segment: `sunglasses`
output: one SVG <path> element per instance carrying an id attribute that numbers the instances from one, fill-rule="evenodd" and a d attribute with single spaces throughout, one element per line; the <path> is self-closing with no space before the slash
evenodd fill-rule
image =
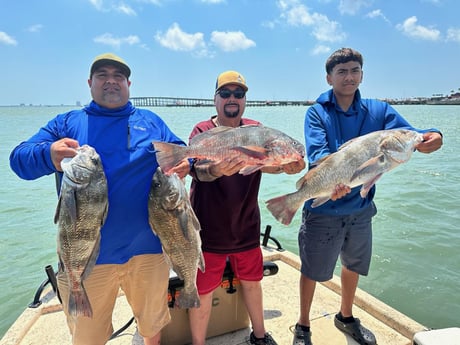
<path id="1" fill-rule="evenodd" d="M 241 89 L 237 89 L 233 91 L 232 91 L 228 89 L 222 89 L 218 91 L 218 93 L 223 99 L 227 99 L 228 98 L 232 95 L 237 99 L 241 99 L 246 96 L 245 95 L 246 91 L 245 91 Z"/>

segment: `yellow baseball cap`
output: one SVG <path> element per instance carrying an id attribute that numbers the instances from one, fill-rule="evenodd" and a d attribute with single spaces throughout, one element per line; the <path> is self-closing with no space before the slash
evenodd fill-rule
<path id="1" fill-rule="evenodd" d="M 128 78 L 130 77 L 131 71 L 129 67 L 125 61 L 123 59 L 112 53 L 106 53 L 96 56 L 91 66 L 90 73 L 90 79 L 96 70 L 102 66 L 107 65 L 112 65 L 117 67 L 121 69 L 122 70 L 124 75 Z"/>
<path id="2" fill-rule="evenodd" d="M 244 78 L 241 74 L 235 71 L 228 71 L 221 73 L 218 77 L 216 83 L 216 91 L 220 89 L 222 87 L 229 84 L 235 84 L 241 86 L 246 92 L 248 89 L 245 79 Z"/>

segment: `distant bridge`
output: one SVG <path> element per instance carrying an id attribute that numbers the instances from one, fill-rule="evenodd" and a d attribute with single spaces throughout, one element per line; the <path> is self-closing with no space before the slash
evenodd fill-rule
<path id="1" fill-rule="evenodd" d="M 214 106 L 214 99 L 188 98 L 164 97 L 132 97 L 130 99 L 133 105 L 139 107 L 201 107 Z M 247 100 L 245 105 L 249 107 L 252 106 L 306 106 L 314 104 L 312 101 L 261 101 Z"/>

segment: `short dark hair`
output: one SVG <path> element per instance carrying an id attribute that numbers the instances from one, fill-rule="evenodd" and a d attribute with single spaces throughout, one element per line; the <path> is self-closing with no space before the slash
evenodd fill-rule
<path id="1" fill-rule="evenodd" d="M 327 74 L 330 74 L 335 66 L 342 63 L 346 63 L 351 61 L 355 61 L 359 63 L 362 69 L 363 63 L 363 58 L 361 54 L 357 51 L 351 48 L 342 48 L 335 51 L 327 60 L 325 65 Z"/>

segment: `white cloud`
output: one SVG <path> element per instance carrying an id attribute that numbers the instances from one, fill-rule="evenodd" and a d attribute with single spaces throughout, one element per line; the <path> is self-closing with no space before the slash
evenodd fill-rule
<path id="1" fill-rule="evenodd" d="M 224 3 L 227 1 L 225 0 L 201 0 L 202 3 L 211 4 L 215 4 Z"/>
<path id="2" fill-rule="evenodd" d="M 374 18 L 382 18 L 385 22 L 390 23 L 390 22 L 386 16 L 383 13 L 380 9 L 376 9 L 366 14 L 365 17 L 373 19 Z"/>
<path id="3" fill-rule="evenodd" d="M 277 21 L 275 20 L 273 21 L 264 21 L 261 23 L 262 27 L 268 28 L 270 29 L 274 29 L 277 23 Z"/>
<path id="4" fill-rule="evenodd" d="M 27 30 L 27 31 L 32 32 L 37 32 L 42 31 L 40 30 L 44 27 L 43 26 L 42 24 L 37 24 L 30 26 Z"/>
<path id="5" fill-rule="evenodd" d="M 175 51 L 192 51 L 200 49 L 205 49 L 206 45 L 203 38 L 204 34 L 199 32 L 192 34 L 187 33 L 181 30 L 180 25 L 174 22 L 171 26 L 164 34 L 160 31 L 157 32 L 154 38 L 159 43 L 164 47 L 168 48 Z"/>
<path id="6" fill-rule="evenodd" d="M 285 20 L 288 25 L 297 26 L 306 26 L 312 28 L 312 34 L 318 41 L 333 42 L 338 42 L 342 41 L 346 38 L 346 34 L 342 31 L 340 23 L 331 20 L 325 15 L 316 12 L 310 13 L 308 8 L 297 0 L 279 0 L 277 4 L 281 11 L 281 18 Z"/>
<path id="7" fill-rule="evenodd" d="M 94 42 L 103 44 L 111 46 L 114 48 L 118 49 L 124 44 L 132 45 L 140 43 L 140 40 L 138 36 L 132 35 L 125 37 L 115 37 L 111 34 L 109 33 L 105 33 L 99 36 L 98 36 L 93 39 Z"/>
<path id="8" fill-rule="evenodd" d="M 450 41 L 454 41 L 460 43 L 460 29 L 456 28 L 449 28 L 447 31 L 447 40 Z"/>
<path id="9" fill-rule="evenodd" d="M 419 39 L 437 41 L 440 37 L 440 31 L 432 28 L 424 27 L 426 26 L 417 25 L 417 16 L 413 16 L 406 19 L 402 24 L 399 24 L 395 27 L 406 35 L 413 38 Z"/>
<path id="10" fill-rule="evenodd" d="M 2 31 L 0 31 L 0 44 L 13 45 L 17 45 L 17 41 L 12 37 L 10 36 L 6 33 Z"/>
<path id="11" fill-rule="evenodd" d="M 339 11 L 342 15 L 344 14 L 351 15 L 355 15 L 362 7 L 366 7 L 370 5 L 369 1 L 367 0 L 340 0 L 339 7 Z"/>
<path id="12" fill-rule="evenodd" d="M 162 1 L 160 0 L 143 0 L 142 2 L 150 3 L 155 5 L 160 6 L 162 5 Z"/>
<path id="13" fill-rule="evenodd" d="M 312 55 L 320 55 L 328 53 L 331 51 L 331 48 L 327 46 L 322 45 L 318 45 L 314 47 L 311 52 Z"/>
<path id="14" fill-rule="evenodd" d="M 137 14 L 132 7 L 122 2 L 116 2 L 112 0 L 108 0 L 104 2 L 104 0 L 89 0 L 89 1 L 98 11 L 105 12 L 115 11 L 121 13 L 132 16 L 136 16 Z M 156 1 L 149 1 L 151 2 L 155 4 L 156 4 Z"/>
<path id="15" fill-rule="evenodd" d="M 299 1 L 279 1 L 278 4 L 281 10 L 282 10 L 281 17 L 285 19 L 288 24 L 294 26 L 309 26 L 315 24 L 310 14 L 308 8 L 304 5 L 297 2 Z"/>
<path id="16" fill-rule="evenodd" d="M 318 41 L 333 42 L 339 42 L 343 41 L 347 37 L 345 33 L 341 31 L 341 27 L 339 22 L 334 21 L 330 21 L 325 15 L 314 13 L 313 17 L 315 22 L 313 30 L 313 34 Z"/>
<path id="17" fill-rule="evenodd" d="M 137 14 L 131 7 L 123 3 L 116 6 L 115 5 L 115 10 L 118 12 L 128 15 L 132 16 L 136 16 Z"/>
<path id="18" fill-rule="evenodd" d="M 102 10 L 103 8 L 103 0 L 89 0 L 90 3 L 98 10 Z"/>
<path id="19" fill-rule="evenodd" d="M 255 42 L 247 38 L 244 33 L 240 31 L 234 32 L 225 32 L 213 31 L 211 35 L 211 42 L 220 49 L 225 52 L 229 52 L 247 49 L 256 46 Z"/>

